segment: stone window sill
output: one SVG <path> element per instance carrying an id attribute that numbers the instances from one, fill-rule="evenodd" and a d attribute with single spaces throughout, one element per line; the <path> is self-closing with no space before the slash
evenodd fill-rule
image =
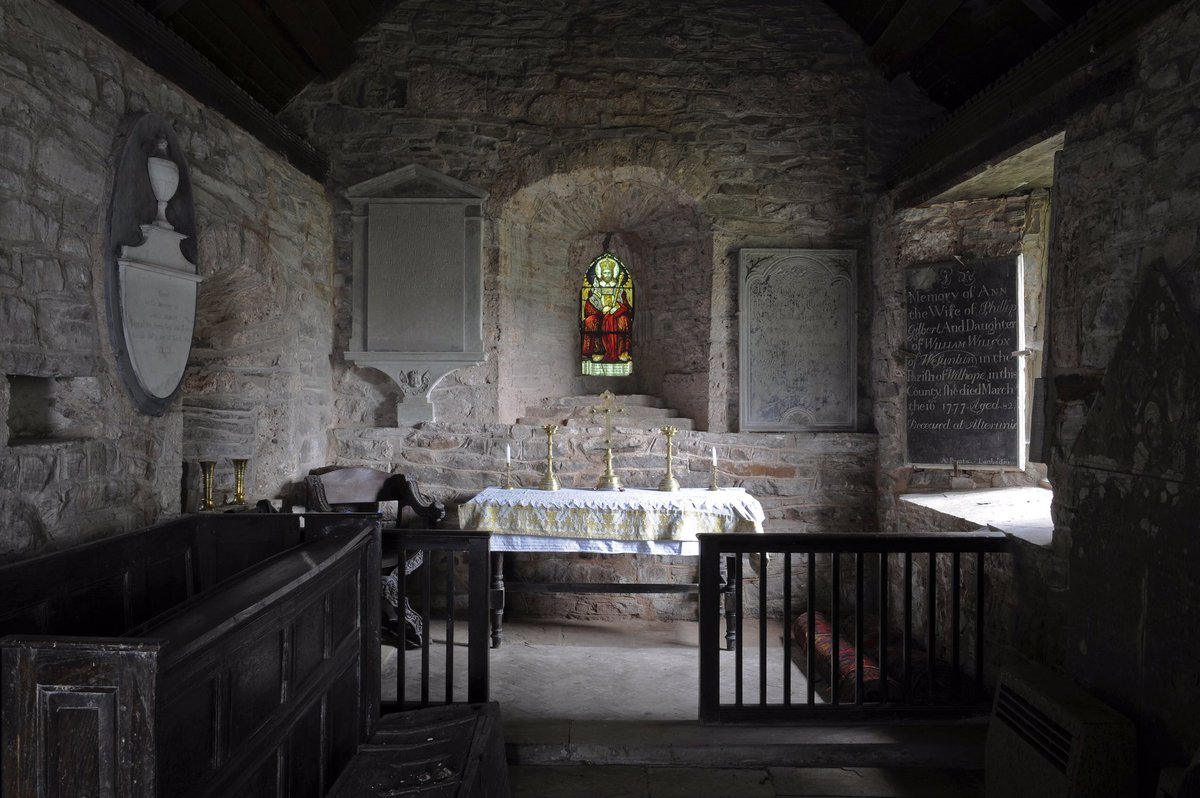
<path id="1" fill-rule="evenodd" d="M 1050 547 L 1053 539 L 1053 524 L 1051 516 L 1052 491 L 1041 487 L 1011 487 L 902 495 L 900 501 L 924 507 L 939 513 L 1003 532 L 1038 546 Z"/>

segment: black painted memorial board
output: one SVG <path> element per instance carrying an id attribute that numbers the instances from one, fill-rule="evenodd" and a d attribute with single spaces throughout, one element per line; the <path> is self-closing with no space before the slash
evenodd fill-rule
<path id="1" fill-rule="evenodd" d="M 1015 352 L 1021 348 L 1022 303 L 1017 258 L 1012 257 L 964 262 L 952 261 L 923 264 L 906 269 L 905 302 L 907 333 L 905 438 L 907 462 L 919 465 L 1021 467 L 1020 389 L 1021 367 Z"/>

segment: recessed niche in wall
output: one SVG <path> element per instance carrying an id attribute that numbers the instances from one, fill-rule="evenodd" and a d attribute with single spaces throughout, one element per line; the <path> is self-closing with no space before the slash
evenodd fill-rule
<path id="1" fill-rule="evenodd" d="M 7 422 L 9 433 L 9 445 L 26 445 L 95 438 L 99 427 L 99 410 L 103 403 L 97 379 L 93 377 L 42 377 L 22 375 L 8 375 L 9 401 Z"/>

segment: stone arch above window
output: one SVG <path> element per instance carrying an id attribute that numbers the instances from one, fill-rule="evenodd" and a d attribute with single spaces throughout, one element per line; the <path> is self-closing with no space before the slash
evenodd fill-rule
<path id="1" fill-rule="evenodd" d="M 604 377 L 629 376 L 633 371 L 633 342 L 634 286 L 631 275 L 623 263 L 611 253 L 606 252 L 592 261 L 583 279 L 580 307 L 581 355 L 581 371 L 583 375 Z"/>

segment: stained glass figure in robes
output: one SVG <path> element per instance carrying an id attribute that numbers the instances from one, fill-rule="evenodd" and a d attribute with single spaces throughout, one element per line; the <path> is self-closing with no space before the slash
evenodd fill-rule
<path id="1" fill-rule="evenodd" d="M 634 305 L 634 288 L 631 276 L 620 260 L 607 251 L 592 262 L 584 278 L 581 294 L 581 374 L 592 376 L 629 376 L 633 371 L 632 336 Z"/>

